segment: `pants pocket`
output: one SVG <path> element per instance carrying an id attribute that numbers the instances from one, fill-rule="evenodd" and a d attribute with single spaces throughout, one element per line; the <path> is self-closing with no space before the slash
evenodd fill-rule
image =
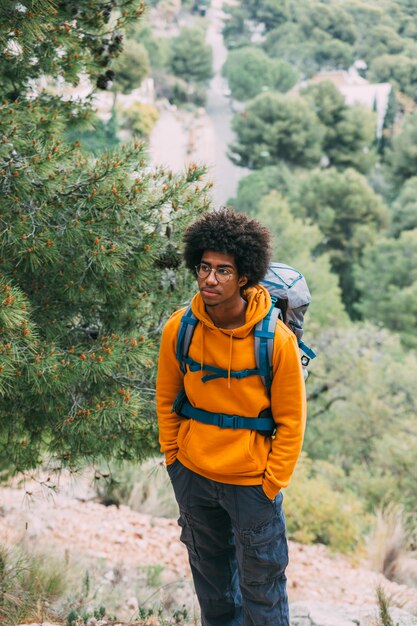
<path id="1" fill-rule="evenodd" d="M 181 465 L 177 458 L 172 464 L 166 466 L 167 472 L 169 476 L 169 477 L 172 481 L 173 479 L 177 473 L 179 468 Z"/>
<path id="2" fill-rule="evenodd" d="M 190 560 L 199 559 L 199 556 L 196 548 L 196 544 L 193 530 L 187 518 L 187 515 L 182 512 L 178 520 L 178 524 L 181 528 L 180 539 L 182 543 L 186 546 L 189 554 Z"/>
<path id="3" fill-rule="evenodd" d="M 282 516 L 282 511 L 271 522 L 261 527 L 250 530 L 244 532 L 242 537 L 243 549 L 243 560 L 242 583 L 250 585 L 257 585 L 266 583 L 284 575 L 288 562 L 288 548 L 285 530 L 285 523 Z"/>

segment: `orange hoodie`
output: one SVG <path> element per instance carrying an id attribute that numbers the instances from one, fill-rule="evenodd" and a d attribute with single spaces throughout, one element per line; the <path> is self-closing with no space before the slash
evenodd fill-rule
<path id="1" fill-rule="evenodd" d="M 274 341 L 273 364 L 273 379 L 270 398 L 260 376 L 251 376 L 240 379 L 227 377 L 202 382 L 205 371 L 181 373 L 175 354 L 179 326 L 185 308 L 174 313 L 167 322 L 162 335 L 157 378 L 157 409 L 161 449 L 165 453 L 168 466 L 177 458 L 189 469 L 212 480 L 231 484 L 248 485 L 262 484 L 265 494 L 271 499 L 288 484 L 301 450 L 306 418 L 305 388 L 296 337 L 281 321 L 277 322 Z M 198 362 L 216 366 L 229 371 L 256 368 L 253 329 L 257 322 L 265 317 L 272 302 L 267 290 L 259 285 L 247 290 L 244 295 L 248 302 L 245 325 L 232 330 L 216 327 L 206 311 L 200 292 L 192 299 L 192 310 L 199 321 L 195 329 L 189 350 L 189 356 Z M 191 405 L 213 412 L 255 417 L 270 405 L 277 430 L 275 437 L 267 437 L 250 429 L 226 429 L 178 416 L 171 408 L 180 389 L 184 389 Z"/>

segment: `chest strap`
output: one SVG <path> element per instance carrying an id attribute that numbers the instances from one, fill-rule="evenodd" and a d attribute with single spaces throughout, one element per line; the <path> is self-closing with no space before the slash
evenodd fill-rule
<path id="1" fill-rule="evenodd" d="M 221 428 L 243 429 L 247 429 L 259 431 L 261 435 L 270 436 L 274 434 L 276 426 L 269 408 L 262 411 L 258 417 L 245 417 L 241 416 L 209 412 L 192 406 L 189 402 L 184 392 L 182 390 L 174 402 L 173 409 L 180 416 L 191 419 L 210 425 L 215 425 Z"/>

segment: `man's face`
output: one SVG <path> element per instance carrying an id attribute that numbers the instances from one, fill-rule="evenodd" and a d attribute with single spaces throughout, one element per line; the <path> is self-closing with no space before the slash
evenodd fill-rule
<path id="1" fill-rule="evenodd" d="M 247 278 L 238 276 L 237 268 L 233 255 L 210 250 L 206 250 L 203 254 L 200 263 L 201 270 L 212 268 L 209 274 L 204 277 L 197 276 L 198 285 L 203 301 L 207 307 L 211 307 L 226 304 L 232 305 L 238 302 L 241 298 L 240 289 L 247 283 Z"/>

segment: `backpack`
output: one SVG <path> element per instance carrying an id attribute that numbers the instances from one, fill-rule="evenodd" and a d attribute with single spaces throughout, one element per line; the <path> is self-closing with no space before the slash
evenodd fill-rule
<path id="1" fill-rule="evenodd" d="M 311 295 L 304 277 L 299 271 L 286 264 L 271 263 L 265 276 L 260 282 L 270 293 L 272 304 L 266 316 L 255 325 L 254 338 L 256 368 L 230 372 L 230 377 L 241 378 L 253 375 L 259 375 L 266 387 L 269 395 L 272 382 L 272 360 L 275 330 L 277 319 L 281 319 L 296 336 L 301 356 L 301 360 L 305 379 L 307 375 L 306 367 L 316 356 L 315 352 L 302 341 L 304 315 L 311 301 Z M 248 428 L 257 430 L 266 435 L 271 435 L 274 430 L 274 424 L 270 410 L 255 418 L 214 414 L 191 406 L 182 390 L 175 400 L 173 409 L 177 414 L 209 424 L 214 424 L 224 428 Z M 189 357 L 188 353 L 194 331 L 198 321 L 189 306 L 182 317 L 178 332 L 176 354 L 181 370 L 185 375 L 187 366 L 191 372 L 201 370 L 201 364 Z M 216 378 L 227 376 L 227 371 L 217 367 L 204 364 L 203 370 L 208 373 L 201 380 L 207 382 Z"/>

